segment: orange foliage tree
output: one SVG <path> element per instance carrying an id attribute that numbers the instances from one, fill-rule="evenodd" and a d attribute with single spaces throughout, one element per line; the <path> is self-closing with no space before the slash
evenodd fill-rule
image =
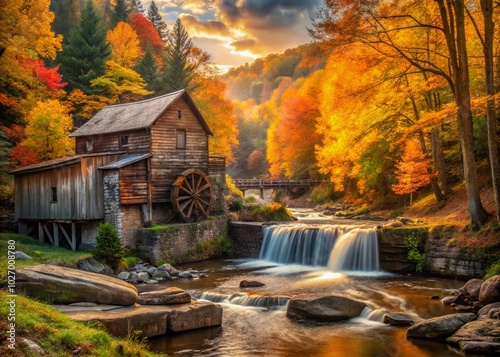
<path id="1" fill-rule="evenodd" d="M 413 193 L 417 191 L 420 188 L 429 185 L 431 180 L 431 176 L 428 169 L 432 167 L 431 160 L 422 152 L 420 143 L 415 140 L 410 140 L 405 143 L 405 147 L 400 161 L 396 165 L 396 175 L 398 180 L 397 184 L 392 185 L 392 189 L 397 195 L 410 194 L 410 207 L 413 202 Z"/>

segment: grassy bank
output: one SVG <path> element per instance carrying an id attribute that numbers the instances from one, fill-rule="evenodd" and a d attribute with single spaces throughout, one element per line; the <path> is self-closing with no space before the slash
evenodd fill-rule
<path id="1" fill-rule="evenodd" d="M 46 356 L 70 356 L 74 355 L 83 356 L 162 356 L 148 351 L 145 344 L 137 340 L 132 336 L 126 340 L 115 339 L 98 326 L 89 325 L 73 321 L 48 305 L 23 296 L 18 294 L 15 298 L 15 320 L 9 321 L 2 318 L 0 325 L 0 330 L 6 332 L 10 330 L 10 323 L 15 323 L 15 349 L 10 348 L 6 333 L 0 334 L 0 356 L 38 356 L 39 354 L 30 350 L 26 344 L 22 342 L 22 338 L 26 338 L 38 344 L 44 351 Z M 0 238 L 0 249 L 4 258 L 0 260 L 0 269 L 2 276 L 0 295 L 0 300 L 5 303 L 0 304 L 0 316 L 8 317 L 11 307 L 6 302 L 12 298 L 8 296 L 6 287 L 7 253 L 9 246 L 9 241 L 15 240 L 15 249 L 23 252 L 31 256 L 33 260 L 16 260 L 16 269 L 26 266 L 47 263 L 71 267 L 76 267 L 77 262 L 93 255 L 87 252 L 77 252 L 42 244 L 31 238 L 23 235 L 1 233 Z"/>

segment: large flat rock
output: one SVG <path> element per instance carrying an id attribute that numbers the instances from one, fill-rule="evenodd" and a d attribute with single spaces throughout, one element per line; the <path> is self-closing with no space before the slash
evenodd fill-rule
<path id="1" fill-rule="evenodd" d="M 100 274 L 64 267 L 46 264 L 17 269 L 16 272 L 16 289 L 23 292 L 28 296 L 53 303 L 95 302 L 101 304 L 124 305 L 124 306 L 136 304 L 138 296 L 137 289 L 133 285 L 116 278 Z"/>
<path id="2" fill-rule="evenodd" d="M 410 327 L 407 331 L 407 338 L 434 339 L 445 339 L 457 331 L 464 325 L 476 319 L 476 315 L 472 313 L 459 313 L 455 314 L 446 315 L 433 318 L 422 321 Z"/>
<path id="3" fill-rule="evenodd" d="M 316 298 L 304 297 L 300 297 L 292 298 L 289 303 L 287 309 L 286 317 L 301 319 L 311 319 L 316 320 L 335 321 L 346 320 L 360 315 L 363 310 L 367 306 L 365 303 L 355 299 L 349 298 L 339 295 L 329 295 Z"/>
<path id="4" fill-rule="evenodd" d="M 458 344 L 464 352 L 468 353 L 487 354 L 496 355 L 500 354 L 500 320 L 492 319 L 483 319 L 470 322 L 463 326 L 450 337 L 446 341 L 450 343 Z"/>
<path id="5" fill-rule="evenodd" d="M 70 318 L 77 321 L 86 322 L 93 321 L 98 322 L 111 334 L 117 337 L 124 337 L 131 336 L 134 332 L 138 332 L 143 337 L 150 337 L 162 335 L 171 332 L 181 332 L 205 327 L 220 326 L 222 323 L 222 308 L 214 303 L 208 302 L 193 302 L 189 304 L 167 305 L 137 305 L 125 307 L 117 307 L 113 308 L 108 305 L 102 309 L 98 307 L 80 307 L 54 306 L 64 313 Z"/>

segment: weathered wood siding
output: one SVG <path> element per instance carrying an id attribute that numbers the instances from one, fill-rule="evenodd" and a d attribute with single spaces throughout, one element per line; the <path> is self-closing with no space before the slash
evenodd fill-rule
<path id="1" fill-rule="evenodd" d="M 170 193 L 171 185 L 182 172 L 189 168 L 197 168 L 208 174 L 208 138 L 206 132 L 184 99 L 181 98 L 174 103 L 169 108 L 151 127 L 151 152 L 153 155 L 151 159 L 152 179 L 152 198 L 153 202 L 166 202 L 170 200 Z M 186 130 L 186 149 L 177 149 L 176 138 L 176 130 Z M 181 117 L 179 120 L 178 113 L 181 110 Z"/>
<path id="2" fill-rule="evenodd" d="M 73 164 L 37 172 L 19 174 L 15 175 L 15 209 L 16 219 L 27 220 L 91 220 L 104 218 L 102 184 L 102 171 L 97 168 L 119 158 L 119 155 L 103 155 L 97 156 L 82 157 L 80 162 Z M 51 202 L 51 187 L 57 187 L 57 202 Z"/>
<path id="3" fill-rule="evenodd" d="M 148 185 L 148 181 L 147 160 L 144 160 L 128 165 L 119 170 L 120 200 L 121 204 L 136 204 L 147 203 Z"/>
<path id="4" fill-rule="evenodd" d="M 97 135 L 86 137 L 76 137 L 76 154 L 83 154 L 87 153 L 87 140 L 92 140 L 93 146 L 91 153 L 118 152 L 116 151 L 124 152 L 128 152 L 129 154 L 146 153 L 150 152 L 150 143 L 151 145 L 149 129 L 142 130 L 109 134 Z M 128 136 L 128 146 L 121 146 L 121 136 L 126 135 Z"/>

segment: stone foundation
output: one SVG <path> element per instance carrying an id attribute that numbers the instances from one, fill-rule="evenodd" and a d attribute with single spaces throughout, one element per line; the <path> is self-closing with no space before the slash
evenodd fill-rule
<path id="1" fill-rule="evenodd" d="M 264 235 L 263 232 L 263 222 L 229 222 L 229 236 L 234 243 L 234 252 L 237 257 L 246 258 L 258 258 Z"/>
<path id="2" fill-rule="evenodd" d="M 178 262 L 183 261 L 184 256 L 191 250 L 196 248 L 200 243 L 221 237 L 228 237 L 227 216 L 213 216 L 206 220 L 197 223 L 173 224 L 142 229 L 137 232 L 137 245 L 139 249 L 148 253 L 152 263 L 156 265 L 159 261 Z"/>

